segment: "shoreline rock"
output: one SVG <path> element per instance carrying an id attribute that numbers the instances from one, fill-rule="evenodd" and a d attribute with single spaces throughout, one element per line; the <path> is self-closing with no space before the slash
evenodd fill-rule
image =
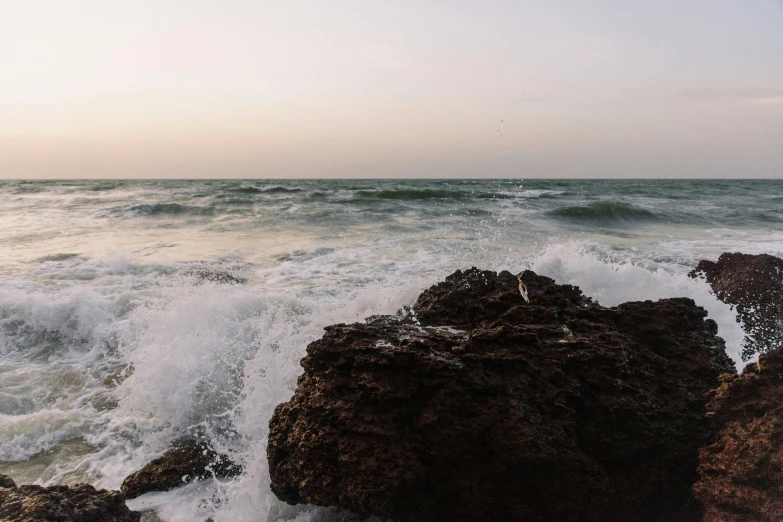
<path id="1" fill-rule="evenodd" d="M 214 476 L 223 477 L 241 475 L 242 467 L 234 463 L 225 456 L 215 452 L 206 442 L 188 441 L 180 443 L 160 457 L 150 462 L 138 471 L 125 478 L 120 489 L 127 499 L 132 499 L 150 491 L 168 491 L 189 482 Z"/>
<path id="2" fill-rule="evenodd" d="M 273 492 L 283 501 L 342 507 L 363 516 L 373 515 L 401 520 L 451 521 L 542 520 L 618 521 L 637 520 L 700 521 L 702 510 L 693 494 L 699 447 L 712 442 L 715 430 L 705 416 L 705 394 L 717 385 L 720 374 L 736 372 L 713 323 L 693 301 L 685 298 L 625 303 L 615 308 L 599 307 L 577 289 L 527 271 L 520 275 L 528 290 L 529 304 L 522 298 L 515 275 L 475 269 L 457 272 L 421 294 L 413 310 L 415 316 L 379 316 L 360 324 L 328 326 L 322 339 L 309 344 L 294 398 L 278 406 L 271 420 L 267 451 Z"/>
<path id="3" fill-rule="evenodd" d="M 743 321 L 746 336 L 742 349 L 742 360 L 748 360 L 757 354 L 768 352 L 783 343 L 783 259 L 766 254 L 754 255 L 729 252 L 721 254 L 717 262 L 702 260 L 689 276 L 696 278 L 703 274 L 717 297 L 722 301 L 737 308 L 738 318 Z"/>
<path id="4" fill-rule="evenodd" d="M 720 387 L 714 391 L 708 406 L 708 414 L 719 430 L 717 440 L 700 451 L 699 467 L 700 479 L 694 486 L 695 495 L 706 505 L 705 522 L 783 521 L 783 345 L 775 350 L 760 356 L 759 363 L 748 365 L 740 375 L 725 375 Z"/>
<path id="5" fill-rule="evenodd" d="M 52 521 L 65 522 L 140 522 L 141 514 L 130 510 L 126 505 L 124 496 L 118 491 L 97 490 L 89 484 L 78 484 L 74 486 L 66 486 L 60 485 L 48 487 L 33 485 L 17 486 L 8 476 L 0 475 L 0 520 L 10 522 L 48 522 Z"/>

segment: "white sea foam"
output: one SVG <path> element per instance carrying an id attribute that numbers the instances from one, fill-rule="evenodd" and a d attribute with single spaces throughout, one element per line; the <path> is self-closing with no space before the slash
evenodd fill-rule
<path id="1" fill-rule="evenodd" d="M 558 190 L 536 189 L 528 189 L 530 190 L 514 191 L 504 190 L 498 191 L 498 194 L 517 198 L 528 199 L 535 199 L 543 197 L 555 196 L 560 195 L 566 192 Z"/>
<path id="2" fill-rule="evenodd" d="M 655 300 L 672 297 L 689 297 L 708 311 L 709 317 L 718 323 L 720 336 L 726 341 L 726 350 L 741 369 L 746 363 L 740 359 L 741 344 L 744 336 L 741 324 L 737 323 L 736 312 L 728 305 L 718 300 L 704 279 L 692 279 L 681 268 L 678 272 L 662 267 L 650 268 L 617 256 L 602 255 L 592 245 L 571 242 L 551 245 L 542 252 L 535 255 L 528 266 L 537 273 L 551 277 L 559 283 L 579 286 L 583 293 L 604 306 L 614 306 L 627 301 Z"/>

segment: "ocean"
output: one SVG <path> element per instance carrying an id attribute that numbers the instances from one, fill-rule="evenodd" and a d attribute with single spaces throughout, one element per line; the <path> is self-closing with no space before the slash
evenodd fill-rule
<path id="1" fill-rule="evenodd" d="M 165 451 L 171 442 L 185 435 L 205 436 L 246 467 L 236 479 L 202 481 L 167 493 L 152 493 L 128 502 L 131 509 L 146 510 L 145 521 L 338 521 L 348 516 L 333 509 L 284 505 L 271 494 L 264 448 L 273 407 L 292 396 L 305 348 L 328 324 L 359 321 L 372 314 L 392 313 L 415 300 L 419 292 L 460 268 L 520 271 L 526 268 L 578 287 L 604 306 L 630 301 L 685 296 L 707 309 L 737 366 L 743 334 L 733 309 L 714 298 L 706 282 L 686 276 L 701 259 L 716 259 L 725 250 L 783 256 L 783 185 L 780 181 L 604 180 L 295 180 L 103 181 L 0 181 L 0 471 L 21 483 L 68 484 L 87 481 L 101 488 L 118 489 L 122 479 Z"/>

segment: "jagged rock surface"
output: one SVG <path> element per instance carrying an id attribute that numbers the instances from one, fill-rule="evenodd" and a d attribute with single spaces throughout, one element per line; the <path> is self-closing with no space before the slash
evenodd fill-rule
<path id="1" fill-rule="evenodd" d="M 706 505 L 705 522 L 783 521 L 783 345 L 777 349 L 760 357 L 759 364 L 749 364 L 740 376 L 727 375 L 709 403 L 708 412 L 720 431 L 715 443 L 702 449 L 699 464 L 700 479 L 694 487 L 696 494 Z"/>
<path id="2" fill-rule="evenodd" d="M 237 276 L 228 271 L 203 268 L 189 268 L 183 271 L 184 275 L 192 277 L 197 281 L 201 283 L 212 282 L 210 283 L 225 284 L 246 284 L 248 279 Z"/>
<path id="3" fill-rule="evenodd" d="M 56 486 L 46 487 L 31 485 L 0 487 L 0 520 L 7 522 L 140 522 L 141 514 L 129 510 L 121 493 L 116 491 L 97 490 L 90 485 L 82 484 L 73 486 Z"/>
<path id="4" fill-rule="evenodd" d="M 278 406 L 271 420 L 267 451 L 273 492 L 284 501 L 343 507 L 362 515 L 388 516 L 400 521 L 578 520 L 582 521 L 699 520 L 702 511 L 691 490 L 697 475 L 698 448 L 713 439 L 711 424 L 704 418 L 705 394 L 718 384 L 718 375 L 735 371 L 712 320 L 688 298 L 626 303 L 613 309 L 594 305 L 578 289 L 526 271 L 523 275 L 531 303 L 523 302 L 515 275 L 474 270 L 457 272 L 422 294 L 413 309 L 420 324 L 406 317 L 375 317 L 365 323 L 328 326 L 322 339 L 309 344 L 294 398 Z"/>
<path id="5" fill-rule="evenodd" d="M 766 254 L 756 255 L 737 253 L 723 253 L 717 262 L 702 260 L 691 274 L 694 278 L 703 273 L 718 298 L 722 301 L 736 307 L 739 319 L 743 321 L 747 335 L 743 345 L 742 358 L 747 360 L 759 353 L 764 353 L 775 348 L 783 342 L 783 259 Z"/>
<path id="6" fill-rule="evenodd" d="M 205 443 L 190 441 L 170 450 L 161 457 L 150 462 L 140 470 L 124 479 L 121 489 L 126 498 L 132 499 L 151 491 L 168 491 L 191 481 L 215 476 L 222 477 L 239 475 L 242 471 L 242 467 L 230 461 L 226 456 L 217 453 Z"/>
<path id="7" fill-rule="evenodd" d="M 17 488 L 16 484 L 12 478 L 5 475 L 0 474 L 0 488 Z"/>

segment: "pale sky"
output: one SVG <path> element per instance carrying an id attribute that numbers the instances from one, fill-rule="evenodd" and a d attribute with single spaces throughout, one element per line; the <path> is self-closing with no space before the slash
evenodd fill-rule
<path id="1" fill-rule="evenodd" d="M 0 0 L 0 178 L 278 177 L 783 177 L 783 1 L 779 0 L 417 0 L 280 0 Z"/>

